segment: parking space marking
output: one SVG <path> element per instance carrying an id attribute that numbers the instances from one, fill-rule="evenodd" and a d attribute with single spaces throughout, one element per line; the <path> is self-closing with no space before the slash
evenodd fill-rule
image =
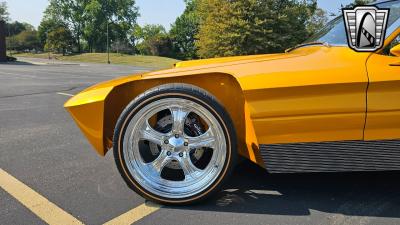
<path id="1" fill-rule="evenodd" d="M 60 92 L 57 92 L 57 94 L 67 96 L 73 97 L 75 95 L 72 94 Z"/>
<path id="2" fill-rule="evenodd" d="M 161 206 L 154 203 L 148 202 L 145 203 L 119 216 L 115 218 L 104 224 L 105 225 L 128 225 L 132 224 L 145 217 L 153 213 L 161 208 Z"/>
<path id="3" fill-rule="evenodd" d="M 66 224 L 83 224 L 83 223 L 51 202 L 29 187 L 12 176 L 2 169 L 0 169 L 0 187 L 7 192 L 41 219 L 47 223 L 51 225 Z"/>

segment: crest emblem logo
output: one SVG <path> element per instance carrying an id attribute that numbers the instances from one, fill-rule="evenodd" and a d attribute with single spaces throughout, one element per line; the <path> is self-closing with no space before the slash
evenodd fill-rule
<path id="1" fill-rule="evenodd" d="M 358 6 L 352 9 L 343 9 L 343 15 L 347 32 L 348 44 L 350 48 L 356 51 L 367 52 L 372 52 L 382 48 L 384 43 L 389 12 L 389 9 L 379 9 L 374 6 Z"/>

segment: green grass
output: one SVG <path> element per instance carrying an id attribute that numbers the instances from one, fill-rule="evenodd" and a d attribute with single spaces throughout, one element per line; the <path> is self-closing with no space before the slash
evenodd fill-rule
<path id="1" fill-rule="evenodd" d="M 173 64 L 179 61 L 175 59 L 165 57 L 153 56 L 131 55 L 122 54 L 114 53 L 110 53 L 110 60 L 112 64 L 130 65 L 134 66 L 154 68 L 172 68 Z M 85 54 L 80 54 L 65 56 L 58 54 L 51 54 L 52 57 L 63 61 L 81 62 L 98 63 L 107 63 L 107 53 L 83 53 Z M 15 54 L 12 56 L 19 57 L 42 58 L 48 59 L 48 53 L 35 54 L 29 53 L 21 53 L 19 54 Z"/>

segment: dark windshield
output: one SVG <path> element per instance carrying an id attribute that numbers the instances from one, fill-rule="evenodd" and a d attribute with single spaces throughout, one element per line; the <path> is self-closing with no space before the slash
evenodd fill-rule
<path id="1" fill-rule="evenodd" d="M 304 43 L 315 42 L 325 42 L 331 45 L 347 45 L 347 40 L 345 28 L 342 15 L 337 17 L 331 21 L 324 27 Z M 390 8 L 390 12 L 388 22 L 388 27 L 392 25 L 395 21 L 399 19 L 400 15 L 400 1 L 390 2 L 375 5 L 379 8 Z"/>

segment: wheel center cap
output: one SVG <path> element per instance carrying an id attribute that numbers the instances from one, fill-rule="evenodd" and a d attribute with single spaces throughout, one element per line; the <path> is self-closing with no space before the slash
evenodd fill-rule
<path id="1" fill-rule="evenodd" d="M 174 147 L 175 150 L 179 150 L 184 144 L 184 139 L 182 138 L 171 137 L 169 140 L 169 144 Z"/>

